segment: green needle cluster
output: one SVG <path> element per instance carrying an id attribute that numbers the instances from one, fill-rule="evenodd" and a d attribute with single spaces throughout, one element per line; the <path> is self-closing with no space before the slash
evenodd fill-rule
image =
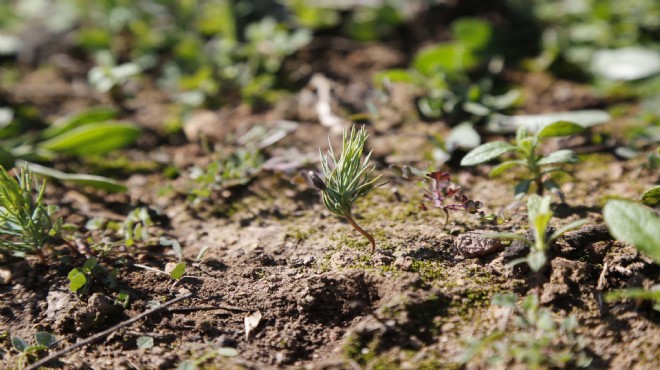
<path id="1" fill-rule="evenodd" d="M 372 245 L 372 251 L 375 250 L 375 242 L 371 235 L 358 226 L 353 219 L 351 211 L 353 203 L 359 198 L 365 195 L 376 186 L 375 182 L 381 177 L 373 177 L 374 166 L 369 164 L 371 153 L 370 151 L 363 161 L 362 157 L 365 143 L 368 136 L 364 125 L 358 132 L 353 125 L 349 135 L 347 130 L 343 130 L 342 151 L 338 161 L 331 145 L 325 156 L 321 153 L 321 164 L 326 181 L 321 180 L 318 176 L 312 173 L 311 177 L 314 185 L 322 191 L 322 200 L 327 209 L 339 216 L 345 218 L 353 227 L 367 238 Z"/>

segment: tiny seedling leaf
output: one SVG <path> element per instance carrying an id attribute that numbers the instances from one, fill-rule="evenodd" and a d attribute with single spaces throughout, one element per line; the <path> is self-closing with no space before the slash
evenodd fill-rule
<path id="1" fill-rule="evenodd" d="M 544 251 L 532 251 L 526 259 L 529 266 L 533 271 L 538 271 L 546 264 L 547 258 Z"/>
<path id="2" fill-rule="evenodd" d="M 198 368 L 194 360 L 186 360 L 182 362 L 177 366 L 176 370 L 197 370 Z"/>
<path id="3" fill-rule="evenodd" d="M 496 166 L 490 171 L 489 176 L 490 177 L 496 177 L 502 174 L 508 170 L 512 168 L 517 166 L 524 165 L 524 161 L 515 160 L 511 160 L 513 161 L 507 161 L 503 162 Z"/>
<path id="4" fill-rule="evenodd" d="M 171 246 L 173 249 L 179 261 L 181 261 L 183 257 L 183 254 L 181 246 L 177 240 L 175 239 L 168 238 L 164 237 L 159 238 L 159 243 L 164 246 Z"/>
<path id="5" fill-rule="evenodd" d="M 634 202 L 625 200 L 609 200 L 603 208 L 603 216 L 609 228 L 611 233 L 616 239 L 624 241 L 633 245 L 645 253 L 655 261 L 660 263 L 660 218 L 652 210 Z"/>
<path id="6" fill-rule="evenodd" d="M 56 337 L 50 333 L 42 331 L 40 331 L 35 333 L 35 340 L 37 344 L 38 345 L 42 346 L 49 347 L 53 346 L 57 341 Z"/>
<path id="7" fill-rule="evenodd" d="M 135 142 L 142 131 L 133 124 L 118 122 L 104 122 L 100 123 L 89 124 L 78 127 L 39 144 L 39 148 L 61 153 L 73 154 L 83 156 L 98 154 L 104 154 L 122 148 Z"/>
<path id="8" fill-rule="evenodd" d="M 547 156 L 540 159 L 537 163 L 539 166 L 557 164 L 572 163 L 578 163 L 578 158 L 576 153 L 568 149 L 564 149 L 551 153 Z"/>
<path id="9" fill-rule="evenodd" d="M 217 350 L 217 354 L 220 356 L 227 357 L 234 357 L 238 355 L 238 353 L 237 349 L 229 347 L 222 347 Z"/>
<path id="10" fill-rule="evenodd" d="M 550 242 L 556 239 L 564 234 L 568 232 L 579 228 L 588 223 L 589 221 L 585 219 L 581 219 L 573 222 L 562 227 L 555 231 L 550 238 Z"/>
<path id="11" fill-rule="evenodd" d="M 494 294 L 492 300 L 492 304 L 503 307 L 507 307 L 514 308 L 519 296 L 515 295 L 517 294 L 511 293 L 503 294 L 497 293 L 498 294 Z"/>
<path id="12" fill-rule="evenodd" d="M 643 193 L 641 197 L 641 201 L 646 205 L 652 207 L 657 205 L 660 204 L 660 186 L 654 186 Z"/>
<path id="13" fill-rule="evenodd" d="M 585 131 L 584 127 L 576 123 L 568 121 L 557 121 L 546 126 L 541 129 L 536 135 L 540 138 L 557 137 L 575 135 L 581 133 Z"/>
<path id="14" fill-rule="evenodd" d="M 29 346 L 26 341 L 25 342 L 22 338 L 16 337 L 12 337 L 11 340 L 12 346 L 18 351 L 22 353 L 26 350 Z"/>
<path id="15" fill-rule="evenodd" d="M 179 262 L 171 272 L 170 275 L 173 279 L 178 280 L 182 278 L 185 272 L 186 268 L 186 262 Z"/>
<path id="16" fill-rule="evenodd" d="M 69 288 L 72 292 L 76 292 L 80 289 L 87 283 L 87 279 L 85 275 L 79 268 L 75 268 L 69 273 L 68 277 L 70 282 L 69 284 Z"/>
<path id="17" fill-rule="evenodd" d="M 499 141 L 484 144 L 470 151 L 461 161 L 461 166 L 472 166 L 487 162 L 500 156 L 506 153 L 515 151 L 517 147 L 508 143 Z"/>
<path id="18" fill-rule="evenodd" d="M 514 188 L 514 195 L 516 199 L 519 199 L 523 197 L 528 191 L 531 185 L 532 181 L 527 179 L 528 180 L 523 180 L 517 183 Z"/>
<path id="19" fill-rule="evenodd" d="M 141 349 L 149 349 L 153 348 L 154 344 L 154 340 L 152 337 L 148 336 L 141 336 L 137 338 L 137 347 Z"/>

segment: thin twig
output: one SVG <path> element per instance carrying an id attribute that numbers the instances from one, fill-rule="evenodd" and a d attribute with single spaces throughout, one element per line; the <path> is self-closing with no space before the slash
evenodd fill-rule
<path id="1" fill-rule="evenodd" d="M 102 339 L 107 336 L 116 331 L 132 324 L 140 320 L 145 317 L 163 309 L 175 303 L 188 298 L 192 296 L 192 292 L 175 298 L 160 305 L 159 306 L 146 311 L 130 319 L 116 325 L 104 331 L 100 332 L 72 345 L 50 355 L 25 368 L 28 370 L 35 370 L 49 362 L 73 351 Z"/>
<path id="2" fill-rule="evenodd" d="M 237 312 L 252 312 L 253 310 L 237 307 L 225 305 L 216 305 L 214 306 L 201 306 L 185 307 L 169 308 L 168 311 L 171 312 L 182 312 L 199 311 L 204 310 L 208 311 L 213 310 L 220 310 L 218 309 Z"/>

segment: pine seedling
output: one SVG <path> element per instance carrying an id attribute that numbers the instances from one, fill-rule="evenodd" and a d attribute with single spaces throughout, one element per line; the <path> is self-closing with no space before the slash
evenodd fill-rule
<path id="1" fill-rule="evenodd" d="M 316 173 L 310 172 L 310 176 L 314 185 L 322 191 L 322 199 L 326 208 L 335 214 L 346 219 L 351 226 L 369 240 L 372 252 L 375 251 L 376 244 L 374 238 L 357 224 L 352 216 L 352 205 L 359 198 L 365 195 L 376 186 L 375 183 L 381 176 L 373 177 L 374 166 L 369 164 L 371 151 L 362 162 L 361 160 L 366 140 L 368 136 L 364 125 L 357 133 L 353 125 L 349 135 L 344 129 L 342 144 L 342 150 L 339 160 L 336 158 L 331 144 L 325 156 L 320 152 L 322 169 L 325 177 L 325 183 Z"/>
<path id="2" fill-rule="evenodd" d="M 42 256 L 41 250 L 49 238 L 58 234 L 61 227 L 61 220 L 53 220 L 51 215 L 54 209 L 46 205 L 43 200 L 45 188 L 45 181 L 39 185 L 34 179 L 31 171 L 26 168 L 21 168 L 15 179 L 11 177 L 4 168 L 0 165 L 0 254 L 19 256 L 23 257 L 27 254 L 37 254 Z"/>

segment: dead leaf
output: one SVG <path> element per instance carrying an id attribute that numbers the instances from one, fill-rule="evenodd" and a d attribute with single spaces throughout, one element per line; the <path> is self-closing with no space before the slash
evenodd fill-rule
<path id="1" fill-rule="evenodd" d="M 245 325 L 245 328 L 246 340 L 249 339 L 249 336 L 252 331 L 257 328 L 259 324 L 262 317 L 261 311 L 257 310 L 257 311 L 245 317 L 244 321 Z"/>

